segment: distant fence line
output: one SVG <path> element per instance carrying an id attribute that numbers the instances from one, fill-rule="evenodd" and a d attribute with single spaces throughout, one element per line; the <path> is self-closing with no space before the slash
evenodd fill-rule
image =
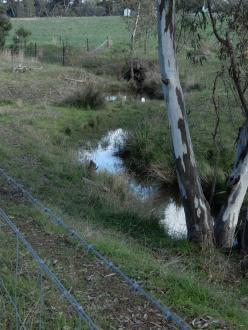
<path id="1" fill-rule="evenodd" d="M 2 52 L 8 53 L 12 58 L 13 63 L 23 62 L 27 58 L 31 58 L 40 62 L 55 64 L 58 64 L 64 66 L 79 66 L 85 58 L 90 58 L 94 55 L 106 49 L 112 48 L 113 42 L 111 36 L 107 36 L 106 40 L 105 40 L 99 45 L 93 44 L 89 38 L 85 38 L 85 44 L 76 46 L 71 45 L 68 41 L 63 40 L 60 36 L 59 41 L 50 45 L 41 45 L 37 42 L 33 42 L 26 45 L 18 46 L 14 46 L 6 47 Z"/>

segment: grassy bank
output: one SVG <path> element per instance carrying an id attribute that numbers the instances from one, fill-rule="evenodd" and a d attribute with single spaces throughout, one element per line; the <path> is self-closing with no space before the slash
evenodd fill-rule
<path id="1" fill-rule="evenodd" d="M 226 181 L 234 160 L 235 144 L 239 129 L 243 122 L 243 119 L 239 105 L 222 83 L 217 85 L 216 97 L 216 101 L 218 105 L 218 113 L 216 113 L 212 100 L 213 96 L 213 83 L 219 64 L 213 51 L 209 56 L 206 64 L 202 65 L 194 65 L 187 61 L 185 51 L 179 56 L 179 66 L 181 69 L 181 79 L 185 96 L 186 108 L 192 140 L 198 166 L 205 191 L 208 195 L 213 183 L 216 179 L 216 195 L 221 197 L 226 189 Z M 128 155 L 126 163 L 131 169 L 137 173 L 141 173 L 168 186 L 177 186 L 176 177 L 172 152 L 170 134 L 164 106 L 162 102 L 157 101 L 152 103 L 150 111 L 148 115 L 144 115 L 141 121 L 137 125 L 134 131 L 130 132 L 123 154 Z M 215 132 L 217 121 L 217 115 L 220 120 L 216 136 Z"/>
<path id="2" fill-rule="evenodd" d="M 162 101 L 151 101 L 144 104 L 131 99 L 126 103 L 119 102 L 106 104 L 97 110 L 69 107 L 60 102 L 66 92 L 72 92 L 78 87 L 60 78 L 66 75 L 77 77 L 74 69 L 46 65 L 39 71 L 33 70 L 20 75 L 11 71 L 11 63 L 2 61 L 3 83 L 1 89 L 7 84 L 14 86 L 9 97 L 4 96 L 0 108 L 0 132 L 1 136 L 0 157 L 1 166 L 20 181 L 82 234 L 131 276 L 135 278 L 163 302 L 191 322 L 195 317 L 208 316 L 225 322 L 230 329 L 248 328 L 248 316 L 246 306 L 246 299 L 248 290 L 247 281 L 243 279 L 239 270 L 239 256 L 235 254 L 227 257 L 215 251 L 210 252 L 202 251 L 185 241 L 170 238 L 160 226 L 156 217 L 152 216 L 148 205 L 137 200 L 126 190 L 125 186 L 107 175 L 102 175 L 90 172 L 77 161 L 77 151 L 89 141 L 97 141 L 108 129 L 121 127 L 130 130 L 134 135 L 142 133 L 140 153 L 136 147 L 137 157 L 132 151 L 132 157 L 142 160 L 141 154 L 145 151 L 155 164 L 164 164 L 165 160 L 171 167 L 170 144 Z M 203 103 L 210 96 L 203 90 L 189 90 L 188 98 L 192 101 L 190 117 L 193 136 L 198 156 L 202 150 L 209 150 L 212 144 L 208 131 L 214 121 L 213 109 Z M 61 233 L 22 201 L 12 200 L 2 192 L 0 205 L 25 231 L 25 224 L 34 228 L 38 225 L 41 233 L 51 232 L 54 236 Z M 67 265 L 71 262 L 74 251 L 72 247 L 68 258 L 59 259 L 61 267 L 54 270 L 69 284 L 68 278 L 64 275 Z M 225 138 L 228 148 L 233 144 L 228 117 L 223 117 Z M 52 264 L 53 257 L 50 253 L 54 248 L 46 249 L 36 246 L 45 259 Z M 105 319 L 97 318 L 102 327 L 109 325 Z M 90 185 L 81 179 L 86 178 L 94 181 L 97 185 Z M 82 289 L 79 282 L 76 286 L 76 294 L 79 296 Z M 100 315 L 102 308 L 98 302 L 95 313 Z M 205 72 L 201 71 L 202 75 L 200 80 L 204 83 Z M 161 157 L 165 148 L 168 154 Z M 93 78 L 101 82 L 101 76 Z M 98 187 L 107 187 L 105 192 Z M 11 255 L 11 244 L 7 249 Z M 27 234 L 31 240 L 32 236 L 27 230 Z M 106 83 L 108 87 L 108 78 L 104 77 Z M 37 95 L 31 98 L 36 89 Z M 203 145 L 199 139 L 203 136 Z M 142 129 L 137 129 L 138 122 Z M 47 87 L 48 76 L 50 83 Z M 151 166 L 146 163 L 144 167 Z M 1 186 L 6 186 L 2 181 Z"/>

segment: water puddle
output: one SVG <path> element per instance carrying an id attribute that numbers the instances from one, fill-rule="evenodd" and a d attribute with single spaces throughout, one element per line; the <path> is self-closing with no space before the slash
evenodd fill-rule
<path id="1" fill-rule="evenodd" d="M 118 129 L 114 131 L 111 131 L 101 139 L 95 149 L 87 151 L 83 150 L 79 152 L 79 161 L 83 163 L 84 161 L 92 160 L 96 165 L 98 171 L 106 171 L 112 174 L 118 174 L 124 172 L 123 161 L 118 157 L 114 157 L 114 152 L 117 151 L 118 145 L 122 145 L 126 134 L 122 129 Z"/>
<path id="2" fill-rule="evenodd" d="M 110 131 L 99 141 L 98 145 L 94 149 L 89 146 L 88 150 L 80 150 L 78 153 L 78 158 L 81 163 L 88 162 L 93 163 L 97 171 L 101 172 L 105 171 L 114 175 L 123 175 L 128 183 L 131 191 L 144 201 L 149 201 L 153 209 L 159 216 L 161 220 L 161 225 L 163 225 L 171 236 L 176 237 L 182 237 L 186 236 L 186 226 L 184 210 L 182 206 L 172 195 L 167 192 L 162 192 L 158 187 L 138 182 L 136 178 L 129 173 L 125 167 L 123 160 L 119 157 L 116 154 L 120 146 L 124 144 L 127 133 L 122 128 L 116 130 Z"/>

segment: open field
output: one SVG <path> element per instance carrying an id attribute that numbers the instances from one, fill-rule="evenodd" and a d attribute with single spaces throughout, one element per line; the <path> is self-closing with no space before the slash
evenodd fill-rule
<path id="1" fill-rule="evenodd" d="M 119 46 L 122 44 L 126 45 L 129 41 L 128 34 L 125 28 L 124 20 L 120 17 L 79 17 L 75 18 L 43 18 L 27 20 L 28 19 L 12 19 L 11 22 L 13 27 L 7 42 L 9 44 L 13 35 L 14 31 L 21 27 L 23 27 L 32 32 L 30 39 L 31 42 L 36 42 L 39 46 L 50 45 L 59 45 L 61 40 L 62 40 L 76 47 L 86 47 L 86 39 L 88 38 L 91 47 L 95 47 L 104 42 L 107 38 L 107 36 L 111 36 L 114 45 Z"/>

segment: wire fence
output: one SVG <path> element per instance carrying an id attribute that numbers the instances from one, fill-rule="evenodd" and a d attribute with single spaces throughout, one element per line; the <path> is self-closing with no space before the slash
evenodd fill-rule
<path id="1" fill-rule="evenodd" d="M 48 45 L 42 45 L 37 42 L 34 42 L 26 44 L 16 45 L 12 45 L 4 49 L 4 53 L 10 57 L 12 61 L 14 69 L 18 69 L 17 66 L 25 62 L 26 59 L 31 60 L 34 62 L 54 64 L 65 66 L 81 66 L 91 60 L 93 56 L 100 53 L 105 50 L 112 48 L 113 42 L 110 36 L 107 36 L 106 40 L 103 41 L 100 45 L 91 43 L 90 39 L 87 38 L 84 45 L 79 45 L 76 47 L 68 42 L 64 40 L 60 37 L 59 41 L 56 43 Z"/>
<path id="2" fill-rule="evenodd" d="M 69 291 L 65 287 L 57 276 L 51 270 L 26 239 L 10 218 L 6 214 L 0 207 L 0 221 L 2 222 L 1 241 L 1 245 L 8 245 L 8 251 L 11 255 L 2 254 L 1 259 L 0 291 L 1 293 L 0 328 L 3 329 L 58 329 L 60 324 L 75 329 L 90 329 L 94 330 L 98 329 L 90 317 Z M 1 246 L 1 251 L 4 251 L 4 246 Z"/>
<path id="3" fill-rule="evenodd" d="M 26 199 L 30 201 L 33 205 L 37 207 L 40 212 L 44 214 L 50 219 L 52 223 L 63 228 L 68 235 L 72 238 L 76 240 L 79 245 L 86 251 L 94 256 L 98 259 L 104 264 L 106 268 L 117 274 L 130 288 L 131 290 L 136 292 L 142 296 L 153 306 L 159 311 L 167 321 L 171 322 L 176 325 L 179 329 L 184 330 L 190 329 L 186 322 L 174 313 L 167 307 L 159 302 L 156 298 L 142 288 L 137 282 L 133 280 L 119 269 L 114 263 L 103 255 L 92 245 L 87 242 L 85 238 L 64 222 L 62 218 L 58 217 L 51 209 L 45 206 L 36 198 L 21 185 L 13 178 L 8 175 L 4 170 L 0 168 L 0 173 L 1 177 L 5 179 L 9 185 L 13 186 L 21 192 Z M 1 211 L 0 216 L 1 218 Z"/>

